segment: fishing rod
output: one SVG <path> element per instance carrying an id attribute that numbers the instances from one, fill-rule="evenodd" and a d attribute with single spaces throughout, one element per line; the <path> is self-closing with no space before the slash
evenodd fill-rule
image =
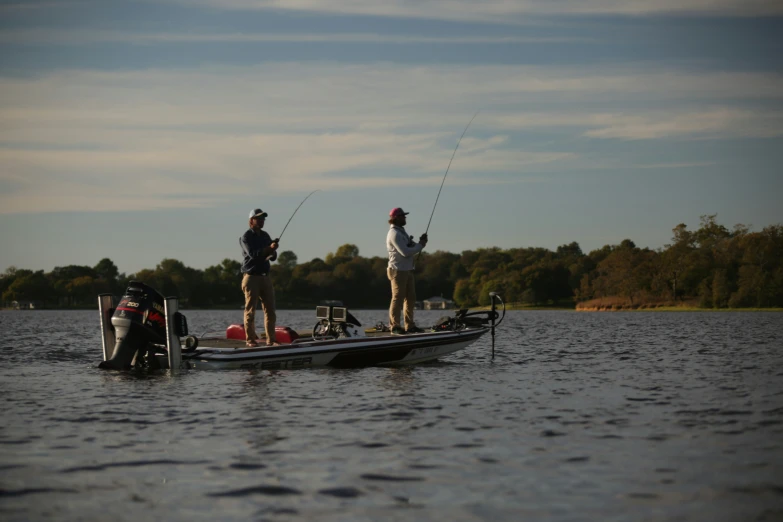
<path id="1" fill-rule="evenodd" d="M 428 232 L 440 195 L 452 162 L 455 156 L 462 139 L 466 133 L 470 125 L 480 111 L 476 111 L 473 116 L 464 129 L 462 134 L 459 139 L 448 164 L 437 195 L 429 221 L 424 234 L 426 236 Z M 417 261 L 422 252 L 421 251 L 415 256 Z"/>
<path id="2" fill-rule="evenodd" d="M 277 239 L 279 241 L 282 237 L 288 225 L 291 221 L 299 209 L 310 196 L 316 192 L 320 191 L 317 189 L 308 194 L 296 208 L 292 215 L 289 219 L 280 235 Z"/>
<path id="3" fill-rule="evenodd" d="M 320 191 L 317 189 L 308 194 L 300 203 L 296 208 L 284 227 L 280 235 L 273 242 L 279 242 L 288 226 L 296 213 L 299 209 L 310 196 L 314 193 Z M 271 259 L 272 255 L 271 255 L 266 258 L 267 260 Z"/>
<path id="4" fill-rule="evenodd" d="M 427 227 L 425 231 L 425 236 L 427 233 L 433 217 L 436 206 L 448 173 L 452 162 L 456 154 L 458 148 L 462 139 L 466 133 L 470 125 L 477 115 L 479 111 L 476 112 L 468 123 L 458 141 L 454 151 L 451 157 L 449 162 L 437 195 L 429 221 Z"/>

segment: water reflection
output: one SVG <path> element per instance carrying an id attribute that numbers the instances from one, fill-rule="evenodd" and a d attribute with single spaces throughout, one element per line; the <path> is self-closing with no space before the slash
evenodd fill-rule
<path id="1" fill-rule="evenodd" d="M 384 388 L 401 394 L 411 393 L 416 380 L 414 367 L 401 367 L 399 368 L 387 368 L 385 374 L 380 381 Z"/>

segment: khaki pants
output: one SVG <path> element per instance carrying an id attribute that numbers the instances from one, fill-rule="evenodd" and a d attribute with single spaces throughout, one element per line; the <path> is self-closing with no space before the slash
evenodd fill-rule
<path id="1" fill-rule="evenodd" d="M 245 297 L 244 318 L 244 324 L 247 341 L 256 341 L 258 338 L 255 328 L 255 313 L 257 308 L 258 300 L 261 300 L 265 318 L 264 322 L 267 339 L 267 343 L 276 342 L 275 331 L 276 319 L 274 290 L 270 276 L 263 276 L 244 274 L 242 281 L 242 289 Z"/>
<path id="2" fill-rule="evenodd" d="M 416 298 L 415 287 L 414 274 L 413 270 L 401 271 L 387 267 L 387 276 L 391 283 L 392 296 L 389 314 L 390 328 L 401 327 L 400 320 L 400 313 L 404 306 L 404 319 L 406 329 L 414 327 L 414 310 Z"/>

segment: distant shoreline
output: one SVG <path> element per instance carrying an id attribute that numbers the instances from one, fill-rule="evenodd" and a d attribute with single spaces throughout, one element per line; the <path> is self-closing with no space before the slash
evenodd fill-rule
<path id="1" fill-rule="evenodd" d="M 506 303 L 506 310 L 523 311 L 563 311 L 586 312 L 783 312 L 783 308 L 778 307 L 762 308 L 756 307 L 750 308 L 700 308 L 690 301 L 682 304 L 663 303 L 611 303 L 597 304 L 589 301 L 584 303 L 573 303 L 537 306 L 520 303 Z M 489 309 L 488 305 L 475 308 L 485 310 Z"/>
<path id="2" fill-rule="evenodd" d="M 577 308 L 573 310 L 576 312 L 719 312 L 783 312 L 783 308 L 701 308 L 689 306 L 657 306 L 648 308 L 642 307 L 634 308 L 630 307 L 626 308 Z"/>

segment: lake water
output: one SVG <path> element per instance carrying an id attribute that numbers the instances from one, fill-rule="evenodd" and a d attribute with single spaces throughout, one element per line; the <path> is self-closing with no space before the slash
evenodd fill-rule
<path id="1" fill-rule="evenodd" d="M 50 520 L 418 520 L 783 521 L 783 313 L 643 313 L 509 312 L 497 335 L 497 356 L 490 360 L 490 336 L 440 362 L 401 369 L 311 369 L 284 371 L 186 371 L 177 376 L 160 373 L 114 373 L 96 369 L 101 357 L 97 311 L 0 311 L 0 383 L 2 422 L 0 429 L 0 519 L 7 521 Z M 241 320 L 241 311 L 186 311 L 192 332 L 215 331 Z M 279 311 L 279 324 L 301 329 L 315 324 L 314 312 Z M 385 318 L 385 311 L 358 311 L 353 313 L 368 327 Z M 424 326 L 444 313 L 428 311 L 416 315 Z"/>

